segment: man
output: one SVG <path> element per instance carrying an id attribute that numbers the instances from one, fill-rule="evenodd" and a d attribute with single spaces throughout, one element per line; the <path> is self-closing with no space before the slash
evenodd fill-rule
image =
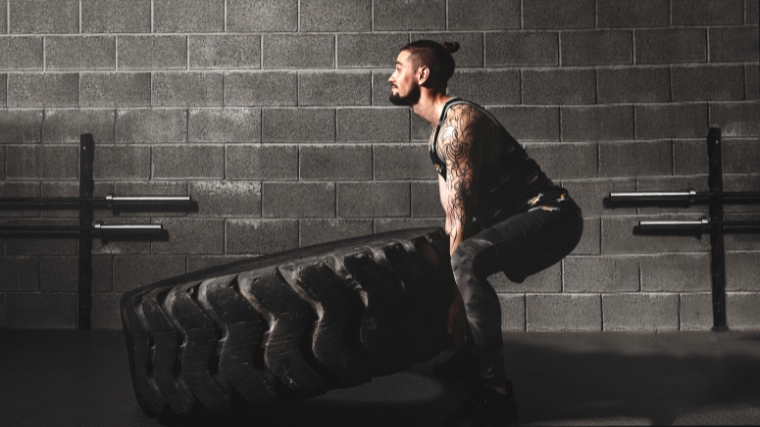
<path id="1" fill-rule="evenodd" d="M 460 375 L 474 370 L 479 380 L 471 396 L 454 415 L 452 421 L 466 420 L 473 426 L 516 424 L 517 416 L 511 383 L 506 378 L 501 330 L 501 309 L 497 294 L 485 278 L 501 270 L 512 281 L 520 283 L 526 278 L 558 262 L 574 249 L 583 233 L 581 212 L 566 190 L 555 185 L 494 117 L 480 106 L 446 94 L 447 83 L 454 71 L 455 64 L 451 54 L 460 48 L 457 42 L 440 44 L 429 40 L 419 40 L 404 46 L 398 55 L 394 72 L 388 80 L 391 85 L 390 102 L 410 106 L 416 114 L 431 124 L 430 155 L 438 174 L 440 199 L 445 212 L 445 231 L 450 237 L 451 264 L 459 292 L 449 310 L 448 332 L 453 335 L 457 351 L 449 360 L 435 367 L 440 375 Z"/>

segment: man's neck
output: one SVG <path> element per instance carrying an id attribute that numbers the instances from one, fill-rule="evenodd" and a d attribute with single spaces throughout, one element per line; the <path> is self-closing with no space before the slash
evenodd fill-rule
<path id="1" fill-rule="evenodd" d="M 412 106 L 413 112 L 428 122 L 434 129 L 438 124 L 439 119 L 445 104 L 451 97 L 443 93 L 438 92 L 423 88 L 421 95 L 417 103 Z"/>

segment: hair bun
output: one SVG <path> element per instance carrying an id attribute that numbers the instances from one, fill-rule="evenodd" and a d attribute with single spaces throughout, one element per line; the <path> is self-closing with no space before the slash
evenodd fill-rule
<path id="1" fill-rule="evenodd" d="M 442 43 L 443 48 L 450 53 L 454 53 L 458 51 L 460 47 L 459 43 L 455 41 L 451 42 L 446 42 Z"/>

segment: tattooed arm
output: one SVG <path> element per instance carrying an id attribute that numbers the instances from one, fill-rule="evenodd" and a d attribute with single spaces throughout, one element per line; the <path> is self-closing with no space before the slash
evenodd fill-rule
<path id="1" fill-rule="evenodd" d="M 476 144 L 478 111 L 474 108 L 466 104 L 459 104 L 449 108 L 440 132 L 438 148 L 442 158 L 446 163 L 446 180 L 440 187 L 442 191 L 441 197 L 446 215 L 446 228 L 450 237 L 450 255 L 461 242 L 473 234 L 473 216 L 478 177 L 478 172 L 481 162 L 481 148 Z M 445 196 L 443 193 L 445 185 Z"/>

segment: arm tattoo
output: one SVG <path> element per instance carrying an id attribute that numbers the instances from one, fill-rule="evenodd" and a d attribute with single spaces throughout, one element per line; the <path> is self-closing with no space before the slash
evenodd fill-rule
<path id="1" fill-rule="evenodd" d="M 452 242 L 456 240 L 460 231 L 466 234 L 471 228 L 477 188 L 477 168 L 480 158 L 480 149 L 476 143 L 478 111 L 467 104 L 461 104 L 450 107 L 443 124 L 441 133 L 440 148 L 447 165 L 446 180 L 448 195 L 448 209 Z M 470 237 L 463 234 L 462 238 Z"/>

